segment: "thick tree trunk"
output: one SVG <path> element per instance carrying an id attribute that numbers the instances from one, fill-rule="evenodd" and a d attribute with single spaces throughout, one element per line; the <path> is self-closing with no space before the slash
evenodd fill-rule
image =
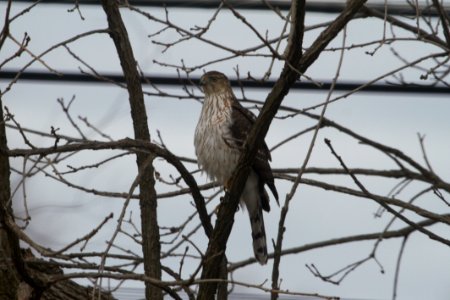
<path id="1" fill-rule="evenodd" d="M 15 299 L 18 287 L 20 282 L 20 278 L 14 267 L 12 263 L 11 254 L 11 250 L 8 241 L 6 231 L 2 228 L 0 228 L 0 299 Z M 0 180 L 2 186 L 4 178 L 0 175 Z"/>

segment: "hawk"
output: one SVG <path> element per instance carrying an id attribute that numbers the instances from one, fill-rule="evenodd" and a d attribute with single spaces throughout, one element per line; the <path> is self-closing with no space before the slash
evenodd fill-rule
<path id="1" fill-rule="evenodd" d="M 200 168 L 207 173 L 209 177 L 219 182 L 227 189 L 231 180 L 232 173 L 237 165 L 246 138 L 256 118 L 253 113 L 242 106 L 237 100 L 232 90 L 228 78 L 222 73 L 215 71 L 211 71 L 204 74 L 200 80 L 205 96 L 199 120 L 196 127 L 194 140 L 195 150 Z M 258 150 L 256 158 L 249 175 L 239 202 L 246 207 L 249 215 L 252 233 L 254 255 L 258 262 L 263 265 L 268 261 L 266 238 L 262 211 L 270 211 L 269 196 L 263 186 L 267 185 L 278 202 L 278 194 L 274 182 L 274 178 L 269 163 L 271 155 L 265 142 Z"/>

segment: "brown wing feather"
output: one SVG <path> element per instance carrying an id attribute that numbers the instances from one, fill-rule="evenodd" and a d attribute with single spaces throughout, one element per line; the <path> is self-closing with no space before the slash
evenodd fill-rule
<path id="1" fill-rule="evenodd" d="M 260 178 L 259 191 L 262 201 L 262 206 L 264 210 L 269 211 L 270 209 L 268 196 L 264 189 L 264 184 L 267 184 L 276 199 L 278 204 L 278 194 L 274 183 L 274 179 L 272 171 L 268 162 L 271 160 L 271 154 L 265 141 L 262 146 L 258 151 L 257 156 L 254 163 L 253 168 Z M 256 119 L 253 113 L 252 113 L 241 105 L 235 98 L 232 104 L 232 120 L 231 131 L 233 138 L 233 140 L 237 147 L 242 147 L 248 134 Z"/>
<path id="2" fill-rule="evenodd" d="M 242 147 L 250 130 L 254 123 L 256 119 L 255 115 L 250 111 L 242 106 L 237 100 L 234 100 L 232 106 L 232 117 L 233 123 L 231 127 L 231 131 L 233 136 L 236 140 L 237 146 Z M 262 155 L 264 159 L 271 161 L 271 155 L 267 145 L 264 141 L 262 148 L 258 150 L 258 155 Z"/>

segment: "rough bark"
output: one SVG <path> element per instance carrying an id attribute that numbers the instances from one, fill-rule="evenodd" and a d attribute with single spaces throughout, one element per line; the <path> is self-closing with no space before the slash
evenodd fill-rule
<path id="1" fill-rule="evenodd" d="M 11 259 L 11 250 L 6 233 L 6 231 L 2 228 L 0 228 L 0 299 L 14 299 L 17 292 L 20 281 L 19 274 L 16 272 Z M 4 178 L 0 176 L 1 183 Z"/>
<path id="2" fill-rule="evenodd" d="M 1 99 L 0 101 L 0 181 L 0 212 L 1 210 L 0 219 L 1 228 L 0 226 L 0 299 L 14 299 L 20 281 L 20 277 L 14 267 L 12 260 L 12 253 L 10 243 L 8 238 L 7 229 L 3 226 L 5 214 L 10 209 L 10 205 L 7 204 L 10 197 L 10 179 L 9 181 L 10 174 L 9 159 L 6 153 L 7 145 L 5 126 L 3 118 L 3 107 Z"/>
<path id="3" fill-rule="evenodd" d="M 139 74 L 133 52 L 126 29 L 120 14 L 117 1 L 111 0 L 102 0 L 102 5 L 107 17 L 110 34 L 116 48 L 127 85 L 130 106 L 135 138 L 139 140 L 150 141 L 150 136 L 148 127 L 146 110 L 144 102 L 144 98 Z M 137 153 L 137 162 L 138 170 L 142 170 L 141 179 L 139 184 L 140 192 L 141 225 L 142 239 L 142 245 L 145 275 L 157 279 L 161 279 L 160 250 L 160 238 L 157 217 L 157 201 L 155 187 L 154 171 L 152 163 L 148 163 L 149 158 L 151 161 L 155 156 L 142 153 Z M 161 289 L 146 282 L 146 299 L 162 299 L 162 291 Z"/>

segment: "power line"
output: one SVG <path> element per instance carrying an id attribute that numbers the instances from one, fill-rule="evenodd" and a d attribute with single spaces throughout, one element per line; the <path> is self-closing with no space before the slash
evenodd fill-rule
<path id="1" fill-rule="evenodd" d="M 218 7 L 221 1 L 217 0 L 155 0 L 127 0 L 132 6 L 153 7 L 194 8 L 202 8 L 209 9 Z M 290 10 L 291 1 L 275 0 L 259 1 L 261 0 L 228 0 L 227 2 L 232 6 L 240 9 L 257 10 L 265 10 L 270 9 L 270 6 L 282 10 Z M 340 13 L 345 6 L 345 0 L 340 1 L 306 1 L 306 7 L 307 11 L 321 13 Z M 388 13 L 392 15 L 402 15 L 415 16 L 417 13 L 416 9 L 409 5 L 396 3 L 389 3 L 387 6 Z M 431 6 L 422 5 L 420 14 L 432 16 L 438 16 L 438 12 Z M 43 0 L 41 4 L 57 4 L 74 5 L 74 0 Z M 366 5 L 367 7 L 384 12 L 385 8 L 384 1 L 371 2 Z M 77 0 L 81 6 L 86 5 L 99 5 L 100 1 L 86 0 Z M 14 2 L 31 3 L 35 1 L 29 0 L 14 0 Z M 450 13 L 450 6 L 444 6 L 444 10 Z"/>
<path id="2" fill-rule="evenodd" d="M 84 74 L 76 73 L 64 73 L 61 76 L 53 73 L 28 71 L 20 75 L 20 80 L 71 83 L 107 83 L 105 80 Z M 441 86 L 405 85 L 394 85 L 383 83 L 377 83 L 365 87 L 361 91 L 368 92 L 403 93 L 411 94 L 409 93 L 438 94 L 450 94 L 450 88 Z M 182 78 L 158 75 L 148 75 L 141 79 L 143 84 L 150 83 L 157 85 L 179 86 L 197 84 L 199 83 L 199 77 L 186 78 Z M 242 86 L 246 88 L 266 89 L 272 88 L 275 83 L 274 79 L 263 82 L 251 80 L 239 80 L 235 79 L 230 79 L 232 86 L 237 87 Z M 323 91 L 329 90 L 332 82 L 328 81 L 322 83 L 320 87 L 311 82 L 296 82 L 291 89 L 298 90 Z M 350 91 L 358 88 L 365 84 L 365 82 L 358 82 L 340 82 L 336 84 L 335 90 L 340 91 Z M 119 74 L 100 74 L 100 77 L 116 82 L 125 83 L 124 77 Z M 11 80 L 17 75 L 17 71 L 0 71 L 0 80 Z"/>

